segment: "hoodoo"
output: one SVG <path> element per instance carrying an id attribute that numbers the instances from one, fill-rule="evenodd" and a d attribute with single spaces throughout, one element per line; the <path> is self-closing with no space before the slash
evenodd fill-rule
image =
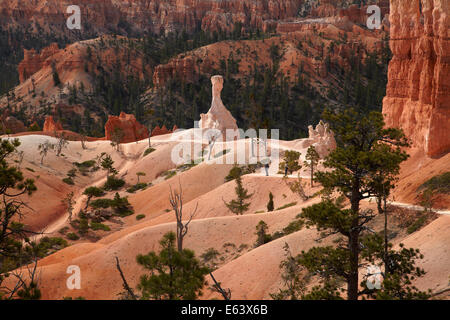
<path id="1" fill-rule="evenodd" d="M 63 130 L 62 124 L 59 121 L 55 122 L 53 118 L 53 116 L 46 116 L 43 128 L 44 133 L 45 132 L 52 132 L 59 131 Z"/>
<path id="2" fill-rule="evenodd" d="M 223 88 L 223 83 L 224 81 L 222 76 L 214 76 L 211 78 L 212 86 L 212 104 L 210 109 L 207 114 L 201 114 L 201 119 L 198 126 L 202 129 L 213 129 L 221 131 L 223 137 L 228 139 L 232 139 L 239 135 L 237 123 L 235 119 L 230 112 L 224 105 L 221 98 L 221 92 Z M 230 137 L 230 133 L 232 134 Z"/>
<path id="3" fill-rule="evenodd" d="M 105 135 L 107 140 L 111 140 L 113 136 L 115 130 L 121 130 L 122 134 L 121 143 L 128 143 L 137 141 L 142 140 L 148 138 L 148 129 L 137 121 L 134 115 L 122 113 L 118 116 L 110 116 L 105 126 Z"/>

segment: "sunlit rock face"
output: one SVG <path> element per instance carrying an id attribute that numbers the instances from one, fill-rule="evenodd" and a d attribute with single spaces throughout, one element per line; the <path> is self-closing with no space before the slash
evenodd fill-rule
<path id="1" fill-rule="evenodd" d="M 314 130 L 314 126 L 309 126 L 309 138 L 300 140 L 299 148 L 304 149 L 308 149 L 310 146 L 314 146 L 319 155 L 322 160 L 331 153 L 330 152 L 336 149 L 336 141 L 333 133 L 330 129 L 328 124 L 320 121 Z"/>
<path id="2" fill-rule="evenodd" d="M 222 134 L 222 137 L 228 140 L 233 139 L 239 137 L 238 127 L 235 119 L 230 112 L 224 105 L 221 98 L 221 93 L 223 86 L 224 81 L 222 76 L 214 76 L 211 78 L 212 86 L 212 102 L 211 107 L 207 114 L 201 114 L 201 119 L 198 126 L 202 129 L 212 129 Z"/>
<path id="3" fill-rule="evenodd" d="M 422 148 L 428 156 L 437 157 L 444 155 L 450 151 L 450 25 L 450 0 L 391 0 L 390 7 L 391 40 L 390 44 L 393 56 L 389 66 L 387 94 L 383 102 L 383 111 L 387 126 L 402 128 L 414 147 Z"/>
<path id="4" fill-rule="evenodd" d="M 53 116 L 46 116 L 43 128 L 43 132 L 48 132 L 53 133 L 51 132 L 59 131 L 63 130 L 62 124 L 59 121 L 55 122 L 53 118 Z"/>
<path id="5" fill-rule="evenodd" d="M 121 130 L 121 143 L 128 143 L 142 140 L 148 138 L 148 129 L 137 121 L 134 115 L 122 113 L 118 116 L 110 116 L 105 126 L 105 134 L 106 140 L 112 140 L 114 134 L 116 130 Z"/>

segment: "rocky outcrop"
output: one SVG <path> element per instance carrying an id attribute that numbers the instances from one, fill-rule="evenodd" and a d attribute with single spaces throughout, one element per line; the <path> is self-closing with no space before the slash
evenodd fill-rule
<path id="1" fill-rule="evenodd" d="M 43 132 L 54 133 L 52 132 L 64 130 L 63 129 L 62 125 L 59 121 L 55 122 L 53 118 L 53 116 L 46 116 L 43 128 Z"/>
<path id="2" fill-rule="evenodd" d="M 18 70 L 20 83 L 22 83 L 32 75 L 43 68 L 44 66 L 48 65 L 47 59 L 59 51 L 58 44 L 54 43 L 48 47 L 44 48 L 39 54 L 33 49 L 30 50 L 24 49 L 24 58 L 18 66 Z"/>
<path id="3" fill-rule="evenodd" d="M 306 149 L 310 147 L 310 146 L 314 146 L 320 157 L 322 159 L 329 155 L 330 152 L 337 148 L 336 141 L 333 132 L 329 128 L 329 124 L 320 121 L 316 128 L 312 126 L 308 126 L 309 132 L 309 138 L 300 140 L 300 145 L 298 146 L 302 149 Z"/>
<path id="4" fill-rule="evenodd" d="M 450 151 L 450 6 L 450 1 L 444 0 L 391 0 L 391 11 L 390 15 L 391 35 L 390 47 L 393 53 L 393 57 L 389 65 L 387 95 L 383 102 L 383 111 L 387 126 L 396 127 L 401 127 L 414 146 L 423 149 L 430 157 L 437 157 Z"/>
<path id="5" fill-rule="evenodd" d="M 148 138 L 149 133 L 147 128 L 141 124 L 137 121 L 134 115 L 128 114 L 122 112 L 119 116 L 109 116 L 108 120 L 105 125 L 105 134 L 106 140 L 111 140 L 116 139 L 115 134 L 118 134 L 121 143 L 129 143 L 139 141 Z"/>
<path id="6" fill-rule="evenodd" d="M 166 126 L 164 124 L 161 129 L 159 126 L 156 126 L 152 131 L 152 137 L 157 136 L 163 135 L 170 134 L 178 130 L 178 127 L 175 125 L 172 130 L 168 130 Z"/>
<path id="7" fill-rule="evenodd" d="M 221 132 L 223 138 L 229 140 L 239 136 L 238 127 L 236 121 L 230 112 L 224 105 L 221 98 L 221 92 L 223 88 L 223 81 L 224 81 L 222 76 L 214 76 L 211 78 L 212 86 L 212 102 L 211 107 L 207 114 L 201 114 L 201 119 L 199 122 L 199 127 L 202 129 L 213 129 Z"/>
<path id="8" fill-rule="evenodd" d="M 95 85 L 97 76 L 106 79 L 111 79 L 113 74 L 120 77 L 124 82 L 132 77 L 136 80 L 149 81 L 153 73 L 153 68 L 146 60 L 144 52 L 136 46 L 135 40 L 119 36 L 104 35 L 98 38 L 77 42 L 60 49 L 54 44 L 42 49 L 38 54 L 35 50 L 24 50 L 24 60 L 18 66 L 21 84 L 15 88 L 13 95 L 0 97 L 0 110 L 6 110 L 9 105 L 13 107 L 13 112 L 21 110 L 29 117 L 42 122 L 45 114 L 58 114 L 60 118 L 70 118 L 76 114 L 84 117 L 87 109 L 92 120 L 97 123 L 103 121 L 100 115 L 106 107 L 104 99 L 91 93 Z M 54 85 L 54 73 L 58 74 L 60 81 L 59 87 Z M 71 95 L 76 87 L 76 99 Z M 93 111 L 88 104 L 97 105 Z"/>
<path id="9" fill-rule="evenodd" d="M 24 124 L 23 122 L 12 116 L 7 116 L 6 118 L 2 119 L 1 125 L 2 129 L 1 134 L 7 133 L 18 133 L 27 131 L 27 129 Z"/>
<path id="10" fill-rule="evenodd" d="M 296 16 L 301 1 L 297 0 L 234 0 L 222 1 L 200 0 L 110 0 L 98 1 L 72 0 L 69 5 L 77 5 L 81 8 L 83 33 L 96 34 L 111 30 L 127 33 L 131 30 L 140 32 L 149 31 L 154 33 L 179 31 L 183 30 L 192 31 L 201 26 L 203 30 L 232 30 L 236 22 L 242 22 L 245 27 L 262 28 L 264 20 L 273 19 L 283 19 Z M 71 38 L 75 35 L 67 28 L 63 27 L 69 14 L 66 14 L 67 3 L 57 0 L 24 0 L 20 1 L 0 1 L 0 26 L 29 25 L 32 32 L 46 32 L 54 34 L 64 34 Z"/>
<path id="11" fill-rule="evenodd" d="M 193 57 L 189 56 L 188 57 L 171 59 L 167 64 L 159 65 L 156 67 L 153 76 L 153 82 L 156 86 L 160 87 L 164 85 L 169 79 L 177 79 L 181 81 L 193 82 L 196 81 L 198 73 L 196 72 L 195 67 L 196 62 Z"/>

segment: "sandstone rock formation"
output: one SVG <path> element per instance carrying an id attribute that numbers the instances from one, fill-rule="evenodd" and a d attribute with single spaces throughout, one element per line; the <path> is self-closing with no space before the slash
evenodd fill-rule
<path id="1" fill-rule="evenodd" d="M 53 116 L 46 116 L 43 128 L 43 132 L 47 132 L 52 133 L 56 131 L 60 131 L 63 130 L 62 124 L 59 121 L 55 122 L 53 118 Z"/>
<path id="2" fill-rule="evenodd" d="M 123 80 L 130 76 L 142 81 L 149 78 L 153 73 L 153 68 L 145 60 L 144 53 L 133 44 L 133 40 L 118 36 L 110 36 L 106 35 L 99 38 L 77 42 L 60 49 L 54 44 L 42 49 L 39 54 L 34 50 L 24 50 L 24 60 L 18 66 L 21 84 L 15 88 L 13 95 L 0 97 L 0 110 L 6 110 L 8 105 L 13 106 L 12 112 L 22 111 L 29 117 L 41 121 L 44 114 L 58 114 L 62 117 L 69 118 L 76 114 L 84 116 L 87 105 L 83 96 L 89 95 L 95 84 L 95 76 L 110 77 L 113 72 L 117 72 Z M 89 102 L 97 105 L 96 111 L 88 110 L 91 118 L 97 123 L 101 121 L 100 110 L 105 106 L 103 101 L 94 95 L 94 101 Z M 54 71 L 58 74 L 61 84 L 55 87 L 53 77 Z M 70 101 L 73 87 L 77 89 L 77 101 Z M 49 106 L 51 110 L 44 110 L 44 106 Z"/>
<path id="3" fill-rule="evenodd" d="M 336 148 L 336 141 L 334 137 L 334 133 L 329 129 L 329 125 L 320 121 L 316 128 L 312 126 L 308 126 L 309 132 L 309 138 L 301 140 L 300 148 L 306 149 L 310 147 L 310 146 L 314 146 L 319 155 L 322 160 L 332 151 Z"/>
<path id="4" fill-rule="evenodd" d="M 391 32 L 391 46 L 393 57 L 389 65 L 387 95 L 383 102 L 383 113 L 385 117 L 387 126 L 401 127 L 414 146 L 421 148 L 431 157 L 437 157 L 450 151 L 450 1 L 444 0 L 391 0 L 391 12 L 390 16 Z"/>
<path id="5" fill-rule="evenodd" d="M 221 92 L 223 88 L 223 81 L 224 81 L 222 76 L 214 76 L 211 78 L 212 86 L 212 104 L 210 109 L 207 114 L 201 114 L 201 119 L 198 126 L 202 129 L 213 129 L 217 130 L 221 132 L 224 139 L 234 139 L 235 137 L 239 137 L 238 127 L 236 121 L 230 112 L 224 105 L 221 98 Z"/>
<path id="6" fill-rule="evenodd" d="M 178 129 L 178 128 L 175 124 L 172 130 L 168 130 L 166 126 L 164 124 L 162 128 L 161 128 L 158 126 L 155 127 L 152 131 L 151 135 L 152 137 L 157 136 L 169 134 L 176 132 Z"/>
<path id="7" fill-rule="evenodd" d="M 262 28 L 264 20 L 283 19 L 296 16 L 301 2 L 297 0 L 234 0 L 222 1 L 200 0 L 114 0 L 92 1 L 87 4 L 85 0 L 72 0 L 70 5 L 79 5 L 83 19 L 83 32 L 94 36 L 109 30 L 127 32 L 127 27 L 138 32 L 148 31 L 159 34 L 162 30 L 167 33 L 182 30 L 193 31 L 199 25 L 205 30 L 212 31 L 221 29 L 231 31 L 236 22 L 242 22 L 245 27 Z M 0 26 L 30 25 L 30 31 L 57 34 L 63 34 L 73 38 L 75 33 L 64 27 L 67 17 L 66 10 L 67 4 L 58 0 L 24 0 L 20 1 L 0 1 Z"/>
<path id="8" fill-rule="evenodd" d="M 148 138 L 149 133 L 147 128 L 141 124 L 137 121 L 134 115 L 128 114 L 123 112 L 118 116 L 109 116 L 108 120 L 105 125 L 105 134 L 106 140 L 112 140 L 117 130 L 120 130 L 121 139 L 121 143 L 129 143 L 139 141 Z"/>
<path id="9" fill-rule="evenodd" d="M 195 82 L 196 78 L 195 66 L 196 62 L 193 57 L 189 56 L 188 57 L 171 59 L 167 64 L 158 65 L 155 69 L 153 76 L 153 83 L 157 86 L 161 87 L 166 83 L 168 79 L 178 78 L 181 81 Z"/>
<path id="10" fill-rule="evenodd" d="M 30 50 L 24 49 L 24 58 L 18 66 L 18 70 L 20 83 L 22 83 L 32 75 L 46 66 L 50 62 L 46 62 L 47 59 L 59 51 L 58 44 L 54 43 L 48 47 L 44 48 L 39 54 L 33 49 Z"/>

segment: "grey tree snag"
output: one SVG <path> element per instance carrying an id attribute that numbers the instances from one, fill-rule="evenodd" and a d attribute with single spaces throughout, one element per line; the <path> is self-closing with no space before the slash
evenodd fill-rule
<path id="1" fill-rule="evenodd" d="M 180 253 L 183 249 L 183 241 L 188 231 L 189 226 L 197 211 L 198 207 L 198 202 L 193 212 L 190 216 L 188 221 L 185 224 L 183 221 L 183 194 L 181 182 L 179 184 L 179 190 L 172 190 L 172 187 L 170 185 L 170 191 L 169 200 L 172 207 L 174 211 L 177 223 L 177 230 L 176 234 L 177 238 L 177 248 Z"/>

